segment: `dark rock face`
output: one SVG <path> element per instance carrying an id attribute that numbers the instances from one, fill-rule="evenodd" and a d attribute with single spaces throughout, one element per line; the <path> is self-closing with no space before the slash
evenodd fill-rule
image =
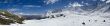
<path id="1" fill-rule="evenodd" d="M 85 25 L 86 25 L 84 21 L 82 24 Z"/>
<path id="2" fill-rule="evenodd" d="M 106 22 L 104 19 L 103 22 Z"/>
<path id="3" fill-rule="evenodd" d="M 24 21 L 24 18 L 10 13 L 8 11 L 0 10 L 0 24 L 3 25 L 9 25 L 11 23 L 16 23 L 23 24 L 22 21 Z"/>

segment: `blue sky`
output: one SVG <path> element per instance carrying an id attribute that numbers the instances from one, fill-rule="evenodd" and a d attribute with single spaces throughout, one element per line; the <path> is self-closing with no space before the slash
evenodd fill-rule
<path id="1" fill-rule="evenodd" d="M 27 14 L 44 14 L 48 11 L 46 10 L 54 9 L 52 10 L 57 9 L 66 8 L 64 6 L 70 5 L 68 4 L 71 3 L 77 2 L 83 5 L 87 5 L 82 3 L 82 2 L 90 4 L 90 6 L 94 6 L 98 4 L 96 3 L 103 3 L 107 0 L 104 1 L 98 0 L 0 0 L 0 9 L 8 10 L 12 12 L 12 13 L 16 13 Z"/>

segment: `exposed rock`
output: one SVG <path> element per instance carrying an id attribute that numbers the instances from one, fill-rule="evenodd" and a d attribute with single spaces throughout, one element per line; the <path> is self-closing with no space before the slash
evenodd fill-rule
<path id="1" fill-rule="evenodd" d="M 84 25 L 85 25 L 85 22 L 81 23 Z"/>
<path id="2" fill-rule="evenodd" d="M 105 22 L 105 20 L 102 21 Z"/>
<path id="3" fill-rule="evenodd" d="M 22 17 L 20 17 L 16 15 L 9 13 L 8 11 L 0 10 L 0 24 L 5 25 L 9 25 L 11 23 L 17 23 L 22 24 L 22 21 L 24 21 L 24 18 Z"/>

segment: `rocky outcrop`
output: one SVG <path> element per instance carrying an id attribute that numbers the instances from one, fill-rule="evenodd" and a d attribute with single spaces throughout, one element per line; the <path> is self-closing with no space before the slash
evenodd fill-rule
<path id="1" fill-rule="evenodd" d="M 24 18 L 20 16 L 9 13 L 8 11 L 0 10 L 0 24 L 3 25 L 8 25 L 12 23 L 16 23 L 23 24 L 22 22 L 24 21 Z"/>

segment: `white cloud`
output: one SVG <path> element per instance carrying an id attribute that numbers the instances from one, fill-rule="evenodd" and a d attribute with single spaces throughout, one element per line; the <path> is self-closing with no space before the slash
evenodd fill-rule
<path id="1" fill-rule="evenodd" d="M 70 4 L 66 7 L 73 7 L 80 6 L 84 6 L 76 2 L 74 3 L 68 3 Z"/>
<path id="2" fill-rule="evenodd" d="M 92 1 L 96 1 L 98 0 L 94 0 Z"/>
<path id="3" fill-rule="evenodd" d="M 11 12 L 20 10 L 18 9 L 13 8 L 11 9 L 7 9 L 7 11 Z"/>
<path id="4" fill-rule="evenodd" d="M 17 12 L 13 14 L 17 15 L 25 15 L 27 13 Z"/>
<path id="5" fill-rule="evenodd" d="M 13 8 L 11 9 L 7 9 L 7 11 L 13 14 L 17 12 L 18 11 L 20 10 L 18 9 Z"/>
<path id="6" fill-rule="evenodd" d="M 107 1 L 105 0 L 100 0 L 103 1 Z"/>
<path id="7" fill-rule="evenodd" d="M 5 0 L 2 2 L 0 2 L 1 3 L 9 3 L 9 0 Z"/>
<path id="8" fill-rule="evenodd" d="M 47 0 L 45 1 L 43 2 L 47 4 L 52 4 L 60 0 Z"/>
<path id="9" fill-rule="evenodd" d="M 43 14 L 33 13 L 27 13 L 21 12 L 17 12 L 13 14 L 18 15 L 41 15 Z"/>
<path id="10" fill-rule="evenodd" d="M 110 0 L 106 0 L 108 1 L 104 0 L 102 0 L 100 1 L 106 1 L 106 3 L 110 3 Z"/>
<path id="11" fill-rule="evenodd" d="M 25 5 L 22 7 L 40 7 L 42 6 L 31 5 Z"/>
<path id="12" fill-rule="evenodd" d="M 90 5 L 88 3 L 84 3 L 83 1 L 81 3 L 86 5 Z"/>
<path id="13" fill-rule="evenodd" d="M 107 0 L 106 3 L 110 3 L 110 0 Z"/>

